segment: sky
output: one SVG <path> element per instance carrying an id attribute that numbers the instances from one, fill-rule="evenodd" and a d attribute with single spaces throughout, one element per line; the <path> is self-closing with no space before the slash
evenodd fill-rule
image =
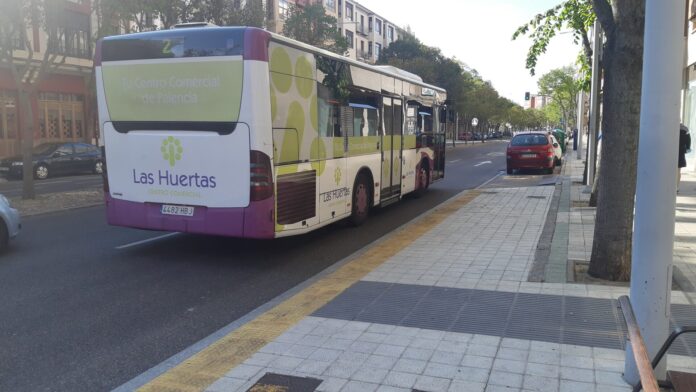
<path id="1" fill-rule="evenodd" d="M 560 34 L 551 42 L 546 53 L 539 58 L 536 71 L 536 76 L 532 77 L 525 67 L 527 51 L 531 41 L 525 37 L 512 41 L 511 37 L 517 28 L 538 14 L 562 2 L 561 0 L 358 0 L 359 3 L 398 26 L 403 27 L 409 25 L 418 39 L 426 45 L 440 48 L 447 57 L 455 57 L 478 71 L 484 80 L 489 80 L 501 95 L 523 105 L 525 92 L 537 93 L 537 78 L 552 69 L 574 64 L 581 48 L 573 43 L 572 34 Z"/>

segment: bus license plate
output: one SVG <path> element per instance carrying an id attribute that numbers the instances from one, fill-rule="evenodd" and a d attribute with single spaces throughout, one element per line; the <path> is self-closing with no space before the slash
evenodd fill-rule
<path id="1" fill-rule="evenodd" d="M 190 206 L 170 205 L 161 205 L 161 213 L 166 215 L 189 216 L 193 216 L 194 212 L 194 207 Z"/>

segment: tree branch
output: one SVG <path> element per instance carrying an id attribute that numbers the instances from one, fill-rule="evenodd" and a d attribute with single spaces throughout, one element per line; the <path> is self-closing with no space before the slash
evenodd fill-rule
<path id="1" fill-rule="evenodd" d="M 610 4 L 607 0 L 592 0 L 593 7 L 597 18 L 599 21 L 604 31 L 608 33 L 612 33 L 616 26 L 614 19 L 613 11 Z"/>
<path id="2" fill-rule="evenodd" d="M 592 64 L 592 60 L 593 52 L 591 42 L 590 42 L 587 30 L 584 26 L 581 26 L 579 30 L 581 35 L 583 51 L 586 58 L 588 64 Z"/>

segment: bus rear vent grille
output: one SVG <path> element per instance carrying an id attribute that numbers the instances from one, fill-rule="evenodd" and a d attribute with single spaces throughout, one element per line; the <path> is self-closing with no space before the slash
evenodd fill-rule
<path id="1" fill-rule="evenodd" d="M 291 224 L 314 217 L 316 209 L 316 171 L 305 171 L 303 172 L 277 176 L 277 224 Z"/>

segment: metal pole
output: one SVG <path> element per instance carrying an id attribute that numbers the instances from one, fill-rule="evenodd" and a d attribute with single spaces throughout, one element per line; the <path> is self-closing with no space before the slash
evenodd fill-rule
<path id="1" fill-rule="evenodd" d="M 455 120 L 454 131 L 457 135 L 457 140 L 459 140 L 459 112 L 457 112 L 457 116 Z M 466 144 L 466 139 L 464 139 L 464 144 Z"/>
<path id="2" fill-rule="evenodd" d="M 635 210 L 630 291 L 630 297 L 640 329 L 651 357 L 655 355 L 668 335 L 672 273 L 674 221 L 675 217 L 676 170 L 680 106 L 680 91 L 683 60 L 683 25 L 686 19 L 683 0 L 646 0 L 641 106 Z M 624 377 L 631 385 L 637 382 L 638 374 L 632 350 L 627 348 Z M 665 379 L 666 360 L 655 369 L 658 379 Z"/>
<path id="3" fill-rule="evenodd" d="M 577 153 L 576 157 L 579 161 L 582 157 L 582 143 L 584 132 L 584 123 L 583 125 L 584 117 L 584 95 L 585 97 L 584 91 L 579 91 L 578 105 L 577 126 L 576 124 L 577 130 L 577 141 L 576 139 L 577 147 Z"/>
<path id="4" fill-rule="evenodd" d="M 596 20 L 593 29 L 593 55 L 592 74 L 590 104 L 590 115 L 589 134 L 587 146 L 588 150 L 588 159 L 585 161 L 588 168 L 587 182 L 585 192 L 590 192 L 594 182 L 595 172 L 595 167 L 592 161 L 596 153 L 597 121 L 598 117 L 599 81 L 599 54 L 601 43 L 600 25 Z"/>

